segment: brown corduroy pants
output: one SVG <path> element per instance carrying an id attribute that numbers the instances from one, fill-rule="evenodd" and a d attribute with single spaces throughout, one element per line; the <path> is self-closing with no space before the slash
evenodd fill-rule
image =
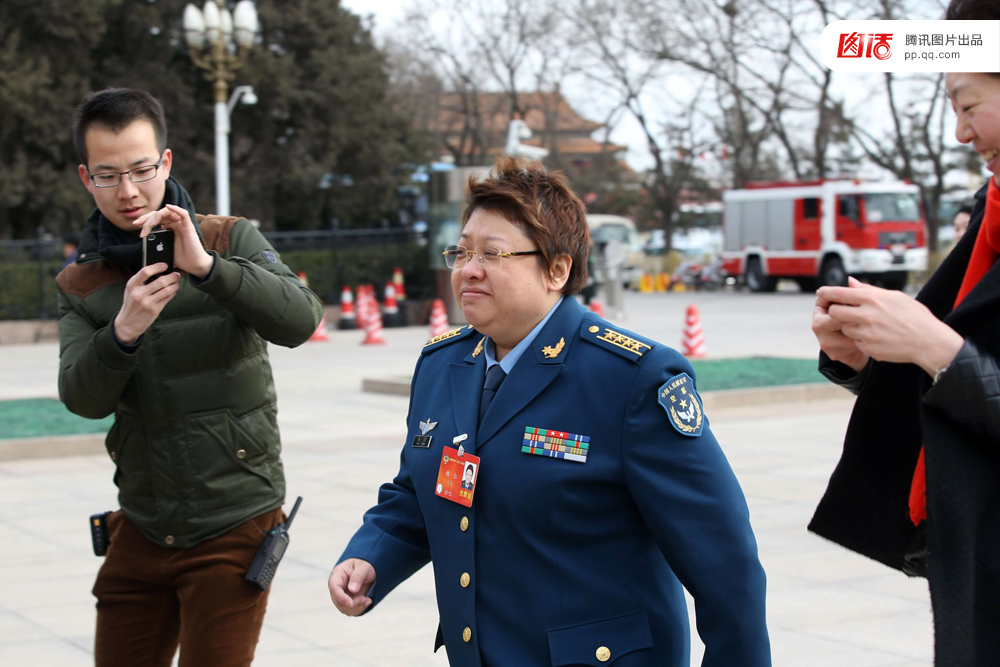
<path id="1" fill-rule="evenodd" d="M 97 602 L 97 625 L 95 645 L 96 667 L 168 667 L 180 644 L 179 667 L 244 667 L 251 664 L 264 618 L 268 593 L 244 580 L 244 576 L 267 531 L 283 520 L 283 511 L 279 508 L 254 518 L 220 536 L 187 549 L 169 548 L 152 543 L 119 511 L 107 517 L 110 545 L 93 589 Z"/>

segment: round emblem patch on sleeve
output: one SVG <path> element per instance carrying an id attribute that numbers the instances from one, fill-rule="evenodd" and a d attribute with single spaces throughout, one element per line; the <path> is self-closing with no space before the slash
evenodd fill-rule
<path id="1" fill-rule="evenodd" d="M 680 434 L 696 438 L 702 434 L 704 419 L 701 402 L 695 390 L 693 379 L 684 372 L 671 378 L 658 389 L 658 401 L 667 413 L 669 422 Z"/>

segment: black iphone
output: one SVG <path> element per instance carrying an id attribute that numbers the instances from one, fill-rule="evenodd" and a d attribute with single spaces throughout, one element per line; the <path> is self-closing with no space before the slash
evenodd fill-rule
<path id="1" fill-rule="evenodd" d="M 162 262 L 167 264 L 167 270 L 153 276 L 146 280 L 146 284 L 160 277 L 174 271 L 174 232 L 170 230 L 159 229 L 150 232 L 143 240 L 143 267 Z"/>

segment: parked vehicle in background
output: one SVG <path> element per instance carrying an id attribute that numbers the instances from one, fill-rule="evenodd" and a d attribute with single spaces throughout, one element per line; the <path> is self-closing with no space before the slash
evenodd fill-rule
<path id="1" fill-rule="evenodd" d="M 674 224 L 671 239 L 671 248 L 689 255 L 688 248 L 705 248 L 713 254 L 718 254 L 722 248 L 721 220 L 722 216 L 722 202 L 707 202 L 703 204 L 681 204 L 674 216 Z M 646 255 L 655 256 L 664 254 L 666 246 L 665 230 L 655 229 L 647 233 L 642 248 Z"/>
<path id="2" fill-rule="evenodd" d="M 723 203 L 718 201 L 710 201 L 698 204 L 688 203 L 679 205 L 674 215 L 674 229 L 712 229 L 720 227 L 723 209 Z"/>
<path id="3" fill-rule="evenodd" d="M 974 201 L 974 190 L 961 189 L 945 193 L 941 195 L 938 208 L 938 240 L 940 249 L 954 245 L 955 235 L 954 220 L 959 209 L 965 201 Z"/>
<path id="4" fill-rule="evenodd" d="M 588 214 L 587 218 L 592 240 L 598 251 L 598 258 L 608 243 L 617 244 L 623 249 L 626 256 L 620 272 L 623 285 L 627 287 L 638 283 L 643 273 L 642 264 L 643 253 L 634 221 L 622 216 L 605 214 Z"/>
<path id="5" fill-rule="evenodd" d="M 740 276 L 752 292 L 774 291 L 778 278 L 794 279 L 804 291 L 815 289 L 819 285 L 845 285 L 848 275 L 893 289 L 905 288 L 909 271 L 924 271 L 927 265 L 926 228 L 918 186 L 898 181 L 884 182 L 867 182 L 855 179 L 822 179 L 808 182 L 773 182 L 748 184 L 746 189 L 731 190 L 723 193 L 723 267 L 730 275 Z"/>
<path id="6" fill-rule="evenodd" d="M 722 266 L 722 259 L 708 254 L 698 258 L 685 257 L 671 276 L 670 285 L 683 284 L 687 290 L 700 290 L 713 291 L 724 287 L 727 283 L 727 275 Z"/>

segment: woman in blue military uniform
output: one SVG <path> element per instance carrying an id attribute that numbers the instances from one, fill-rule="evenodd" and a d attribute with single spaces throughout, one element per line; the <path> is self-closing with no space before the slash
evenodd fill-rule
<path id="1" fill-rule="evenodd" d="M 418 361 L 412 383 L 407 437 L 397 478 L 380 488 L 379 503 L 369 511 L 328 580 L 336 608 L 349 616 L 364 613 L 428 561 L 433 561 L 440 619 L 437 647 L 445 646 L 452 665 L 689 665 L 690 635 L 683 587 L 694 596 L 699 633 L 706 647 L 703 665 L 756 667 L 771 664 L 765 618 L 765 580 L 742 491 L 704 416 L 690 364 L 672 349 L 613 326 L 580 306 L 572 295 L 585 285 L 589 236 L 584 207 L 559 174 L 549 174 L 540 166 L 501 156 L 489 178 L 470 182 L 459 245 L 445 250 L 454 292 L 469 325 L 428 341 Z M 467 465 L 477 466 L 472 489 L 462 488 Z"/>

